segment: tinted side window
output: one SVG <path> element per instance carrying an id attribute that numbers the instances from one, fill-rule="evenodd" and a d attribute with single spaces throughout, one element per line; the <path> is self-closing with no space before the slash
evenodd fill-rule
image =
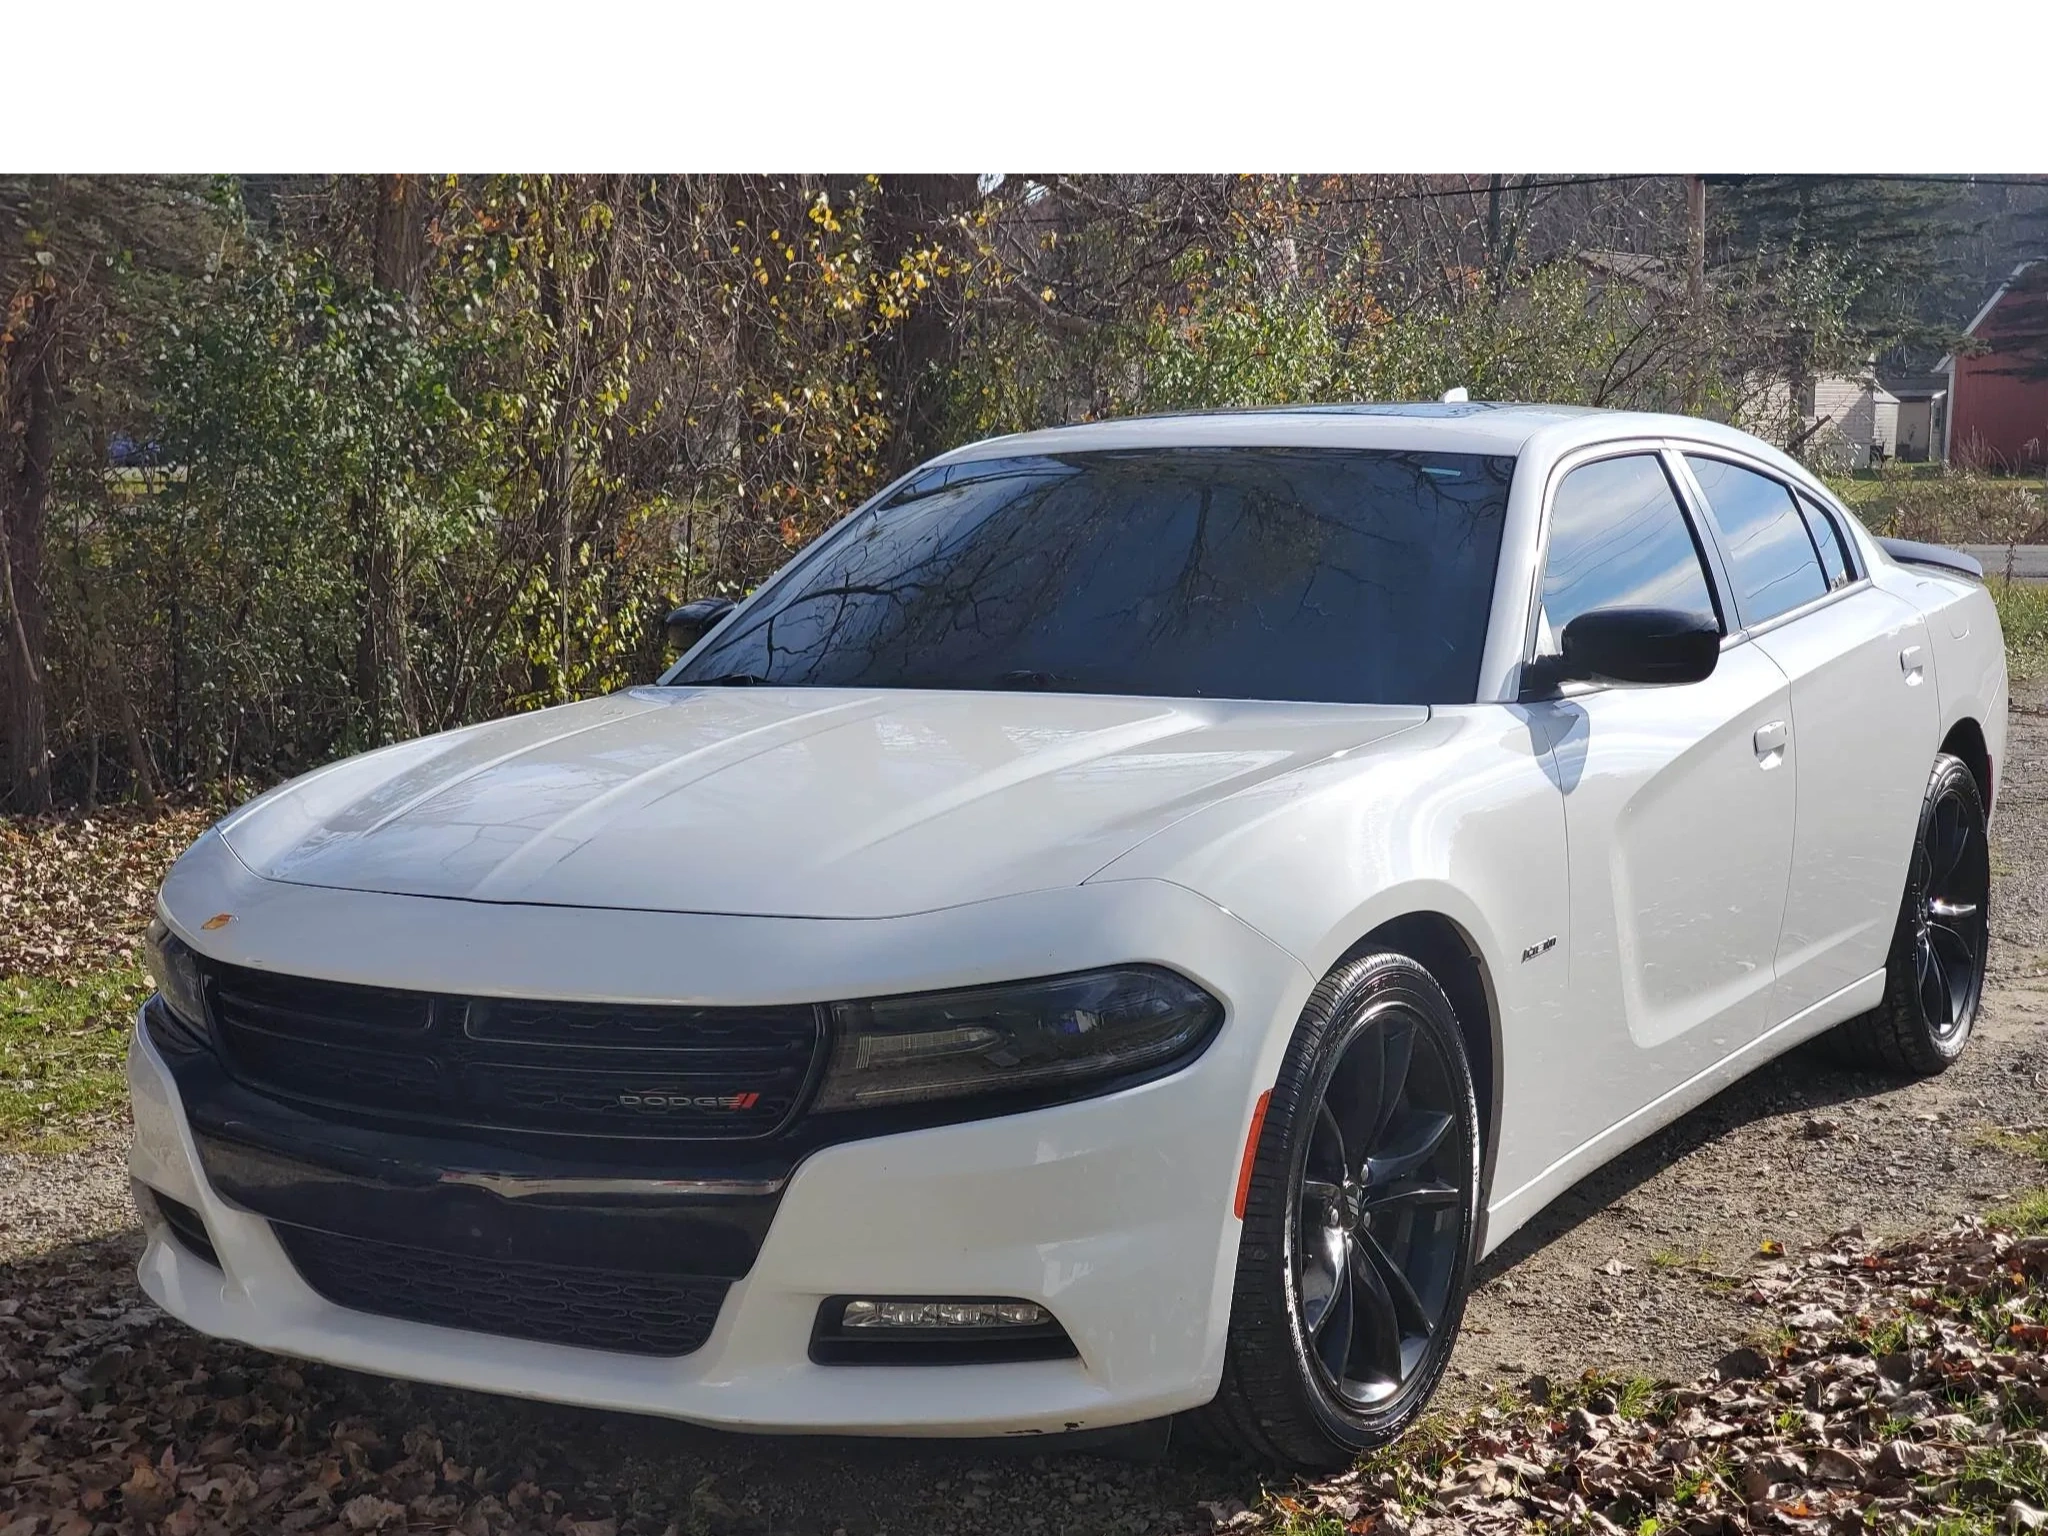
<path id="1" fill-rule="evenodd" d="M 1803 494 L 1796 498 L 1820 557 L 1830 589 L 1847 584 L 1852 578 L 1852 569 L 1849 564 L 1841 532 L 1833 516 Z"/>
<path id="2" fill-rule="evenodd" d="M 1687 455 L 1687 463 L 1698 480 L 1722 532 L 1730 575 L 1745 626 L 1761 623 L 1826 593 L 1829 587 L 1791 492 L 1780 482 L 1724 461 Z"/>
<path id="3" fill-rule="evenodd" d="M 1716 617 L 1711 590 L 1692 531 L 1657 456 L 1643 454 L 1598 461 L 1568 473 L 1553 498 L 1542 604 L 1547 631 L 1538 649 L 1553 652 L 1565 626 L 1581 612 L 1619 606 L 1661 606 Z"/>

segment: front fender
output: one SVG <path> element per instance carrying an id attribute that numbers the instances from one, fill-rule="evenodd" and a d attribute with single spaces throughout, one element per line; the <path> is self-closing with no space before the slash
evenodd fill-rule
<path id="1" fill-rule="evenodd" d="M 1322 977 L 1367 934 L 1398 917 L 1437 913 L 1458 926 L 1477 954 L 1495 1012 L 1497 1124 L 1492 1169 L 1493 1188 L 1515 1189 L 1541 1169 L 1540 1139 L 1531 1134 L 1546 1112 L 1544 1082 L 1565 1032 L 1570 946 L 1564 798 L 1545 725 L 1518 705 L 1487 704 L 1436 709 L 1424 726 L 1245 791 L 1166 828 L 1093 877 L 1100 880 L 1154 877 L 1183 885 L 1223 907 Z M 1276 1071 L 1284 1036 L 1269 1053 Z"/>
<path id="2" fill-rule="evenodd" d="M 1229 797 L 1164 829 L 1090 878 L 1096 881 L 1154 877 L 1186 886 L 1230 911 L 1321 975 L 1364 934 L 1396 917 L 1418 912 L 1441 912 L 1469 934 L 1488 969 L 1502 973 L 1518 962 L 1523 949 L 1566 936 L 1567 900 L 1564 803 L 1543 724 L 1514 704 L 1440 707 L 1423 726 Z"/>

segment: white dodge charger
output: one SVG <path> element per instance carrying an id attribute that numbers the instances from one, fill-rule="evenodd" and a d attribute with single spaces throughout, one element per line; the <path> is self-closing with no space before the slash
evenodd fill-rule
<path id="1" fill-rule="evenodd" d="M 1965 1048 L 1983 984 L 1989 875 L 1986 829 L 2004 744 L 2007 683 L 1995 607 L 1965 556 L 1872 538 L 1802 466 L 1747 435 L 1692 418 L 1452 404 L 1271 410 L 1095 424 L 976 443 L 923 466 L 846 519 L 740 604 L 694 603 L 669 621 L 683 657 L 658 685 L 393 746 L 305 775 L 225 818 L 173 867 L 151 933 L 156 982 L 130 1051 L 145 1290 L 205 1332 L 393 1376 L 754 1429 L 959 1436 L 1084 1431 L 1198 1410 L 1213 1432 L 1279 1464 L 1339 1463 L 1412 1421 L 1446 1369 L 1473 1263 L 1588 1171 L 1765 1060 L 1824 1030 L 1873 1065 L 1938 1073 Z"/>

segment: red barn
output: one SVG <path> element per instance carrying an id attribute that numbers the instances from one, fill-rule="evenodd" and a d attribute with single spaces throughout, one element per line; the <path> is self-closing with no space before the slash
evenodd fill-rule
<path id="1" fill-rule="evenodd" d="M 1944 454 L 1947 460 L 2010 470 L 2048 466 L 2048 262 L 2029 262 L 2018 267 L 1977 314 L 1963 334 L 1977 345 L 1964 346 L 1936 366 L 1949 378 Z"/>

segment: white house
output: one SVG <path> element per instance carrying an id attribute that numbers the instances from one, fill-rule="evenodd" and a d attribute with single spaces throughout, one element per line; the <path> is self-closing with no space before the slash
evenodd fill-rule
<path id="1" fill-rule="evenodd" d="M 1813 463 L 1842 468 L 1867 468 L 1876 460 L 1899 455 L 1902 402 L 1877 381 L 1873 361 L 1856 374 L 1824 374 L 1809 379 L 1800 393 L 1796 414 L 1791 410 L 1790 384 L 1784 379 L 1753 378 L 1743 405 L 1739 425 Z"/>

